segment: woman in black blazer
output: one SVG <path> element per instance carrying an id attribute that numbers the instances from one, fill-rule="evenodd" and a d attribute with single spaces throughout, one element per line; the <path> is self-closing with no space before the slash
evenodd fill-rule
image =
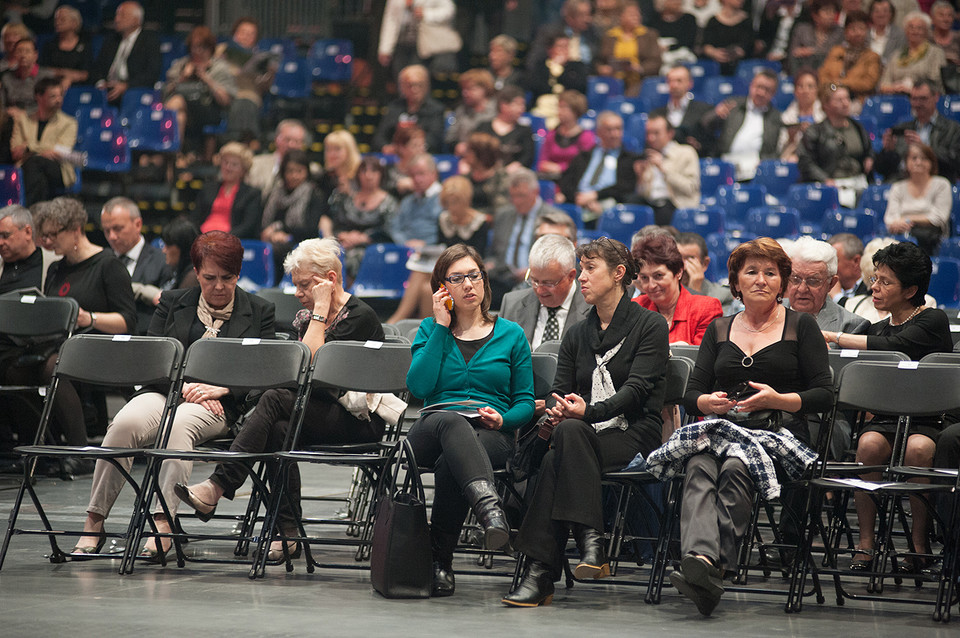
<path id="1" fill-rule="evenodd" d="M 212 231 L 197 238 L 191 249 L 191 256 L 199 281 L 199 287 L 163 292 L 148 332 L 152 336 L 176 337 L 185 347 L 202 338 L 274 338 L 275 305 L 237 287 L 243 252 L 239 238 L 220 231 Z M 178 407 L 168 443 L 170 449 L 191 450 L 199 443 L 224 434 L 240 414 L 245 395 L 233 393 L 230 389 L 197 383 L 185 383 L 182 389 L 182 402 Z M 165 394 L 146 388 L 137 394 L 119 411 L 108 429 L 103 441 L 105 447 L 141 448 L 150 444 L 158 434 L 160 416 L 165 402 Z M 104 522 L 125 482 L 119 471 L 108 462 L 100 460 L 96 464 L 84 532 L 102 533 Z M 179 501 L 173 490 L 175 484 L 189 480 L 193 461 L 166 460 L 161 468 L 159 485 L 171 513 L 175 515 Z M 74 554 L 100 553 L 106 538 L 92 535 L 79 538 Z M 161 549 L 152 538 L 139 555 L 156 563 L 170 549 L 170 539 L 163 539 Z M 158 503 L 153 517 L 160 532 L 170 532 L 170 525 Z M 132 457 L 119 460 L 128 472 L 132 465 Z"/>
<path id="2" fill-rule="evenodd" d="M 244 180 L 252 165 L 253 155 L 249 148 L 237 142 L 229 142 L 220 149 L 220 181 L 206 184 L 197 199 L 195 208 L 191 215 L 191 220 L 204 232 L 219 230 L 230 233 L 242 239 L 258 239 L 262 215 L 261 194 L 260 190 L 245 183 Z"/>

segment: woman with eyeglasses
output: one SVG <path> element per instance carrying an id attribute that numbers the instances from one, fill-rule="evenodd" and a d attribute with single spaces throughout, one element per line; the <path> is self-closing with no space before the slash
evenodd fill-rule
<path id="1" fill-rule="evenodd" d="M 543 458 L 534 493 L 514 547 L 526 555 L 527 564 L 521 583 L 501 600 L 507 606 L 532 607 L 550 604 L 561 572 L 561 558 L 571 531 L 581 555 L 574 572 L 578 579 L 597 579 L 611 575 L 604 548 L 601 479 L 603 472 L 624 468 L 638 453 L 648 454 L 660 442 L 669 332 L 662 317 L 633 303 L 625 291 L 638 274 L 638 264 L 623 243 L 603 237 L 577 248 L 581 269 L 579 281 L 584 300 L 592 306 L 585 318 L 569 329 L 562 339 L 548 420 L 541 427 L 541 436 L 551 436 L 551 448 Z"/>
<path id="2" fill-rule="evenodd" d="M 406 386 L 427 406 L 407 434 L 419 466 L 434 467 L 436 488 L 431 517 L 431 541 L 434 571 L 432 596 L 451 596 L 454 592 L 453 554 L 468 508 L 472 509 L 484 531 L 484 549 L 496 550 L 508 543 L 510 530 L 494 485 L 493 467 L 503 467 L 514 449 L 514 431 L 529 421 L 534 412 L 533 377 L 530 349 L 522 328 L 514 322 L 489 315 L 491 288 L 481 255 L 474 249 L 461 243 L 445 249 L 438 259 L 431 277 L 433 316 L 422 321 L 412 346 L 412 359 Z"/>
<path id="3" fill-rule="evenodd" d="M 932 272 L 932 260 L 916 245 L 910 242 L 899 242 L 878 250 L 874 255 L 875 274 L 871 279 L 871 291 L 876 309 L 890 313 L 889 317 L 871 325 L 866 335 L 852 335 L 840 332 L 823 332 L 824 338 L 844 349 L 862 349 L 900 351 L 916 362 L 933 352 L 953 352 L 953 345 L 948 317 L 943 310 L 925 306 L 925 296 Z M 889 460 L 898 423 L 896 418 L 876 415 L 858 438 L 856 462 L 866 465 L 882 465 Z M 940 418 L 913 418 L 903 465 L 925 467 L 933 466 L 936 442 L 943 425 Z M 874 561 L 876 506 L 870 495 L 858 491 L 855 495 L 860 534 L 858 547 L 851 564 L 853 571 L 870 571 Z M 928 514 L 924 499 L 911 496 L 911 551 L 930 554 Z M 930 567 L 930 558 L 908 556 L 896 565 L 899 572 L 914 573 Z M 881 474 L 877 472 L 859 476 L 864 480 L 880 480 Z"/>

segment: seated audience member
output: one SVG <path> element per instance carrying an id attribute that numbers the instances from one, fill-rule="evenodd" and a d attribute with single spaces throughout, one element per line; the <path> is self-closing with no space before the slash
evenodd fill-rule
<path id="1" fill-rule="evenodd" d="M 528 77 L 533 77 L 542 71 L 541 67 L 550 59 L 556 57 L 550 52 L 558 43 L 557 38 L 562 37 L 567 51 L 565 62 L 569 60 L 584 65 L 584 77 L 593 66 L 600 47 L 602 34 L 592 22 L 592 8 L 589 0 L 564 0 L 560 20 L 539 26 L 526 58 Z M 564 86 L 578 90 L 584 90 L 574 86 Z"/>
<path id="2" fill-rule="evenodd" d="M 960 124 L 938 113 L 937 104 L 941 96 L 936 83 L 930 80 L 920 80 L 910 90 L 910 101 L 914 118 L 900 123 L 884 132 L 882 140 L 884 146 L 877 157 L 876 170 L 887 180 L 905 177 L 906 173 L 905 159 L 908 145 L 921 143 L 931 147 L 937 159 L 938 174 L 954 183 L 960 176 Z"/>
<path id="3" fill-rule="evenodd" d="M 201 25 L 193 28 L 186 40 L 188 55 L 176 60 L 166 74 L 166 82 L 163 89 L 164 107 L 176 111 L 181 139 L 192 145 L 203 136 L 203 127 L 218 125 L 226 116 L 232 100 L 236 94 L 236 79 L 229 64 L 221 58 L 214 57 L 216 38 L 209 28 Z"/>
<path id="4" fill-rule="evenodd" d="M 683 12 L 683 0 L 662 0 L 656 4 L 660 11 L 655 13 L 647 20 L 647 24 L 659 34 L 659 41 L 662 54 L 662 68 L 670 67 L 685 62 L 691 62 L 697 60 L 694 52 L 698 30 L 696 19 L 692 14 Z"/>
<path id="5" fill-rule="evenodd" d="M 526 110 L 526 102 L 523 89 L 515 86 L 508 86 L 498 93 L 496 100 L 497 110 L 496 116 L 491 120 L 479 123 L 474 130 L 496 137 L 500 143 L 500 160 L 506 172 L 513 172 L 522 167 L 531 168 L 534 160 L 535 148 L 532 129 L 528 125 L 520 124 L 519 120 Z"/>
<path id="6" fill-rule="evenodd" d="M 597 0 L 594 2 L 593 21 L 593 25 L 603 34 L 608 31 L 619 23 L 622 0 Z"/>
<path id="7" fill-rule="evenodd" d="M 468 139 L 460 167 L 460 173 L 466 175 L 470 180 L 474 189 L 472 205 L 490 218 L 507 205 L 507 174 L 502 164 L 499 138 L 476 130 Z"/>
<path id="8" fill-rule="evenodd" d="M 596 137 L 594 133 L 581 127 L 578 120 L 587 112 L 587 99 L 582 93 L 572 90 L 567 90 L 558 95 L 557 125 L 548 131 L 540 150 L 537 172 L 544 179 L 556 180 L 569 165 L 572 160 L 578 153 L 591 150 L 596 143 Z"/>
<path id="9" fill-rule="evenodd" d="M 390 243 L 391 239 L 386 230 L 386 224 L 396 211 L 398 204 L 396 199 L 381 187 L 385 170 L 377 158 L 368 156 L 361 159 L 356 175 L 356 190 L 351 193 L 336 193 L 329 198 L 329 213 L 321 218 L 321 233 L 325 236 L 335 237 L 348 256 L 355 249 L 359 249 L 362 258 L 362 248 L 371 243 Z"/>
<path id="10" fill-rule="evenodd" d="M 428 2 L 404 0 L 386 0 L 381 25 L 378 49 L 378 60 L 381 66 L 390 70 L 393 76 L 401 74 L 403 69 L 411 65 L 423 65 L 434 73 L 447 73 L 457 70 L 456 56 L 463 44 L 454 27 L 454 20 L 457 10 L 453 0 L 432 0 Z"/>
<path id="11" fill-rule="evenodd" d="M 732 304 L 733 300 L 729 287 L 718 284 L 707 279 L 706 274 L 711 261 L 706 242 L 701 235 L 691 232 L 679 233 L 676 241 L 678 249 L 683 258 L 685 276 L 681 281 L 690 294 L 711 296 L 719 300 L 725 309 Z"/>
<path id="12" fill-rule="evenodd" d="M 930 8 L 929 13 L 932 23 L 931 41 L 943 50 L 947 64 L 955 67 L 960 64 L 960 31 L 953 28 L 957 15 L 954 6 L 944 0 L 937 0 Z"/>
<path id="13" fill-rule="evenodd" d="M 611 204 L 627 202 L 637 186 L 634 164 L 638 156 L 622 147 L 623 131 L 623 119 L 613 111 L 603 111 L 597 117 L 596 128 L 599 144 L 590 151 L 581 152 L 573 159 L 558 181 L 559 192 L 556 201 L 573 203 L 581 207 L 583 221 L 593 223 Z"/>
<path id="14" fill-rule="evenodd" d="M 884 217 L 884 222 L 889 233 L 896 235 L 908 234 L 916 238 L 918 244 L 928 256 L 938 253 L 941 239 L 949 234 L 950 218 L 953 201 L 950 182 L 937 174 L 937 159 L 931 147 L 921 143 L 910 143 L 905 158 L 907 178 L 897 182 L 891 187 Z"/>
<path id="15" fill-rule="evenodd" d="M 230 233 L 241 239 L 257 239 L 260 230 L 262 215 L 261 193 L 258 189 L 244 182 L 251 168 L 254 156 L 248 147 L 237 142 L 229 142 L 220 149 L 219 158 L 219 180 L 206 183 L 198 196 L 195 209 L 191 214 L 191 219 L 203 233 L 213 230 L 219 230 Z"/>
<path id="16" fill-rule="evenodd" d="M 779 86 L 776 74 L 764 68 L 751 79 L 747 98 L 727 99 L 717 105 L 713 111 L 706 114 L 701 123 L 706 134 L 711 140 L 719 134 L 718 142 L 710 145 L 715 148 L 714 155 L 736 164 L 738 180 L 752 179 L 755 175 L 757 166 L 762 159 L 778 159 L 777 147 L 782 124 L 780 112 L 770 104 Z"/>
<path id="17" fill-rule="evenodd" d="M 941 309 L 925 307 L 925 297 L 932 271 L 931 259 L 911 242 L 899 242 L 880 250 L 872 257 L 876 270 L 871 289 L 876 309 L 890 311 L 890 317 L 871 325 L 866 336 L 824 331 L 824 338 L 842 348 L 900 351 L 916 362 L 932 352 L 952 352 L 953 346 L 947 315 Z M 889 460 L 898 422 L 898 418 L 875 414 L 858 438 L 856 462 L 869 466 L 883 465 Z M 939 417 L 915 417 L 911 420 L 903 464 L 909 466 L 932 467 L 934 458 L 935 442 L 944 425 Z M 859 542 L 850 567 L 853 571 L 869 571 L 873 569 L 876 513 L 876 506 L 870 495 L 857 491 L 855 495 L 859 528 Z M 912 524 L 910 546 L 913 551 L 930 554 L 926 500 L 917 496 L 910 496 Z M 898 573 L 918 573 L 932 565 L 930 559 L 908 556 L 897 564 Z M 871 472 L 861 475 L 862 480 L 880 481 L 880 472 Z"/>
<path id="18" fill-rule="evenodd" d="M 286 119 L 279 122 L 275 130 L 274 143 L 274 152 L 259 154 L 253 157 L 251 166 L 246 176 L 245 182 L 249 185 L 260 190 L 262 201 L 266 202 L 276 185 L 282 182 L 282 176 L 280 172 L 280 165 L 285 154 L 290 150 L 305 150 L 310 142 L 310 136 L 306 128 L 300 121 L 293 119 Z"/>
<path id="19" fill-rule="evenodd" d="M 862 276 L 861 269 L 861 260 L 864 250 L 864 246 L 862 242 L 857 236 L 850 233 L 838 233 L 829 238 L 828 243 L 836 249 L 838 257 L 838 280 L 830 292 L 831 298 L 840 305 L 844 306 L 849 298 L 869 292 L 869 285 Z"/>
<path id="20" fill-rule="evenodd" d="M 818 75 L 811 69 L 806 68 L 797 72 L 794 77 L 794 98 L 784 111 L 781 118 L 782 124 L 778 146 L 780 150 L 780 158 L 785 161 L 798 162 L 798 148 L 801 142 L 803 134 L 811 125 L 822 121 L 825 117 L 819 97 Z"/>
<path id="21" fill-rule="evenodd" d="M 260 131 L 260 111 L 263 105 L 263 96 L 269 91 L 279 67 L 280 59 L 270 51 L 261 51 L 256 48 L 259 38 L 259 23 L 251 17 L 241 17 L 234 22 L 229 42 L 218 44 L 215 55 L 227 62 L 235 78 L 236 94 L 231 102 L 227 116 L 227 127 L 226 138 L 231 141 L 239 141 L 245 143 L 256 142 L 259 149 Z"/>
<path id="22" fill-rule="evenodd" d="M 572 243 L 576 245 L 577 241 L 577 227 L 573 219 L 567 214 L 558 210 L 547 210 L 538 215 L 536 223 L 536 228 L 534 237 L 535 241 L 547 234 L 555 234 L 566 238 Z"/>
<path id="23" fill-rule="evenodd" d="M 878 91 L 885 94 L 909 94 L 914 86 L 924 79 L 930 80 L 939 91 L 942 87 L 941 78 L 941 69 L 946 63 L 944 52 L 939 46 L 930 41 L 931 29 L 931 21 L 929 16 L 919 11 L 909 13 L 904 20 L 904 31 L 906 35 L 906 44 L 888 63 L 880 80 Z"/>
<path id="24" fill-rule="evenodd" d="M 704 102 L 692 98 L 693 79 L 689 69 L 684 66 L 674 66 L 667 71 L 666 76 L 669 98 L 666 106 L 652 110 L 649 117 L 664 116 L 675 130 L 675 138 L 679 143 L 690 145 L 700 152 L 702 146 L 700 136 L 700 121 L 711 109 L 710 105 Z"/>
<path id="25" fill-rule="evenodd" d="M 142 234 L 143 222 L 140 211 L 135 202 L 125 197 L 116 197 L 106 202 L 100 213 L 100 226 L 111 249 L 124 266 L 131 278 L 134 296 L 137 302 L 137 328 L 139 334 L 145 334 L 149 326 L 157 304 L 160 290 L 170 279 L 172 275 L 161 250 L 146 241 Z"/>
<path id="26" fill-rule="evenodd" d="M 868 286 L 864 284 L 863 291 L 845 300 L 845 308 L 874 324 L 889 315 L 888 311 L 875 309 L 871 292 Z M 876 237 L 868 242 L 863 249 L 863 253 L 860 259 L 859 268 L 863 282 L 868 282 L 875 276 L 875 269 L 872 259 L 873 255 L 880 249 L 898 242 L 893 237 Z M 927 295 L 928 303 L 931 298 Z M 838 252 L 838 256 L 843 254 Z"/>
<path id="27" fill-rule="evenodd" d="M 165 257 L 168 270 L 172 273 L 170 280 L 155 294 L 160 295 L 162 289 L 178 289 L 194 287 L 199 285 L 199 281 L 191 260 L 190 253 L 193 243 L 201 233 L 198 227 L 185 217 L 181 216 L 172 220 L 164 226 L 161 236 L 163 243 L 162 251 Z"/>
<path id="28" fill-rule="evenodd" d="M 558 96 L 568 89 L 586 94 L 589 69 L 584 63 L 570 58 L 571 47 L 570 40 L 567 36 L 561 34 L 552 38 L 549 42 L 548 57 L 538 65 L 530 68 L 527 74 L 527 89 L 530 90 L 535 100 L 535 105 L 531 112 L 545 119 L 548 127 L 556 126 L 557 111 L 559 107 Z"/>
<path id="29" fill-rule="evenodd" d="M 430 79 L 427 69 L 421 65 L 406 66 L 399 72 L 398 81 L 400 97 L 390 102 L 384 115 L 382 116 L 371 145 L 373 149 L 385 153 L 394 152 L 388 143 L 398 126 L 416 125 L 425 132 L 428 153 L 440 153 L 442 148 L 444 120 L 444 105 L 430 97 Z"/>
<path id="30" fill-rule="evenodd" d="M 888 65 L 906 44 L 906 36 L 901 26 L 894 21 L 896 14 L 896 8 L 891 0 L 872 0 L 869 7 L 870 24 L 869 43 L 872 50 L 880 56 L 884 66 Z"/>
<path id="31" fill-rule="evenodd" d="M 791 34 L 798 20 L 803 14 L 805 3 L 798 0 L 784 0 L 780 2 L 767 2 L 763 8 L 759 23 L 756 42 L 757 46 L 756 54 L 772 61 L 783 61 L 788 55 Z"/>
<path id="32" fill-rule="evenodd" d="M 501 34 L 496 36 L 490 41 L 488 54 L 489 70 L 492 75 L 495 91 L 501 91 L 506 85 L 525 86 L 523 72 L 515 65 L 518 42 L 510 36 Z"/>
<path id="33" fill-rule="evenodd" d="M 394 243 L 405 245 L 412 248 L 420 248 L 425 245 L 432 245 L 437 243 L 437 222 L 441 209 L 439 198 L 441 188 L 438 179 L 435 160 L 431 155 L 424 153 L 415 157 L 410 164 L 410 175 L 414 189 L 400 201 L 397 212 L 388 223 L 387 230 Z"/>
<path id="34" fill-rule="evenodd" d="M 721 75 L 733 75 L 738 62 L 751 54 L 755 38 L 750 16 L 742 9 L 744 0 L 720 0 L 720 10 L 710 18 L 700 34 L 700 54 L 720 64 Z"/>
<path id="35" fill-rule="evenodd" d="M 416 157 L 426 152 L 425 133 L 418 127 L 398 127 L 395 132 L 392 141 L 396 158 L 395 162 L 384 167 L 385 173 L 383 188 L 390 192 L 396 199 L 400 199 L 413 191 L 413 181 L 411 176 L 412 162 Z"/>
<path id="36" fill-rule="evenodd" d="M 865 12 L 855 11 L 847 14 L 844 29 L 844 41 L 831 49 L 819 71 L 819 79 L 821 87 L 827 87 L 832 84 L 845 86 L 850 90 L 851 96 L 860 106 L 864 98 L 874 93 L 883 68 L 881 57 L 869 48 L 867 41 L 869 18 Z"/>
<path id="37" fill-rule="evenodd" d="M 844 35 L 843 27 L 837 23 L 838 5 L 837 0 L 811 0 L 808 5 L 811 22 L 798 22 L 794 27 L 789 46 L 790 54 L 786 60 L 790 69 L 794 71 L 803 66 L 808 66 L 815 69 L 820 67 L 831 50 L 842 43 Z"/>
<path id="38" fill-rule="evenodd" d="M 634 167 L 637 179 L 635 202 L 653 207 L 655 215 L 655 222 L 659 225 L 669 225 L 677 208 L 697 207 L 700 202 L 700 162 L 696 151 L 693 147 L 675 142 L 675 130 L 664 116 L 655 116 L 648 120 L 646 127 L 646 145 L 640 159 L 636 160 Z"/>
<path id="39" fill-rule="evenodd" d="M 17 204 L 0 207 L 0 295 L 17 290 L 43 290 L 50 264 L 56 259 L 52 252 L 41 249 L 36 242 L 32 216 L 29 210 Z M 0 364 L 0 369 L 7 367 Z"/>
<path id="40" fill-rule="evenodd" d="M 93 66 L 90 78 L 107 91 L 108 99 L 112 104 L 118 105 L 123 94 L 130 88 L 152 89 L 155 83 L 161 79 L 162 58 L 158 38 L 154 32 L 143 30 L 143 8 L 137 2 L 127 1 L 121 3 L 117 8 L 114 20 L 114 33 L 108 33 Z"/>
<path id="41" fill-rule="evenodd" d="M 317 181 L 316 187 L 324 197 L 328 205 L 340 204 L 342 200 L 352 198 L 357 189 L 356 177 L 361 161 L 361 157 L 356 140 L 348 130 L 340 129 L 327 134 L 323 141 L 323 173 Z M 329 236 L 331 229 L 321 226 L 321 230 Z"/>
<path id="42" fill-rule="evenodd" d="M 493 259 L 488 265 L 490 282 L 493 292 L 492 304 L 497 308 L 503 295 L 511 290 L 524 280 L 528 267 L 528 255 L 536 237 L 536 232 L 539 216 L 549 213 L 560 213 L 555 208 L 545 203 L 540 196 L 539 183 L 534 173 L 528 169 L 522 169 L 509 176 L 507 180 L 509 191 L 509 204 L 498 210 L 494 219 L 491 251 Z"/>
<path id="43" fill-rule="evenodd" d="M 0 30 L 0 44 L 2 44 L 2 52 L 3 56 L 0 60 L 0 73 L 17 68 L 17 62 L 15 52 L 16 43 L 24 39 L 32 39 L 34 34 L 22 23 L 7 22 Z"/>
<path id="44" fill-rule="evenodd" d="M 529 266 L 526 281 L 530 289 L 512 291 L 504 295 L 499 314 L 502 318 L 513 321 L 522 327 L 532 350 L 536 350 L 543 342 L 561 340 L 573 326 L 587 316 L 590 306 L 585 302 L 576 282 L 577 277 L 575 247 L 571 241 L 560 235 L 546 234 L 536 240 L 530 250 L 528 261 Z M 542 411 L 544 400 L 537 399 L 538 412 Z"/>
<path id="45" fill-rule="evenodd" d="M 65 91 L 72 83 L 81 84 L 87 80 L 93 61 L 92 48 L 88 39 L 82 32 L 83 23 L 81 14 L 76 8 L 68 5 L 60 5 L 54 13 L 54 28 L 55 36 L 42 46 L 39 56 L 39 61 L 42 66 L 47 68 L 55 75 L 62 78 Z"/>
<path id="46" fill-rule="evenodd" d="M 640 7 L 636 2 L 629 0 L 623 3 L 618 25 L 607 31 L 602 41 L 597 63 L 597 70 L 600 75 L 611 75 L 624 81 L 625 95 L 632 96 L 639 94 L 640 84 L 644 78 L 659 74 L 662 61 L 658 32 L 643 25 Z"/>
<path id="47" fill-rule="evenodd" d="M 36 202 L 48 200 L 76 182 L 76 172 L 73 166 L 66 158 L 76 144 L 78 127 L 77 120 L 62 111 L 63 91 L 58 80 L 51 78 L 44 78 L 37 82 L 34 88 L 34 99 L 37 107 L 31 114 L 21 113 L 15 120 L 11 137 L 11 157 L 23 170 L 23 186 L 25 203 L 29 206 Z"/>
<path id="48" fill-rule="evenodd" d="M 38 58 L 36 44 L 33 39 L 24 39 L 15 44 L 14 55 L 17 62 L 17 66 L 0 74 L 0 86 L 3 92 L 3 100 L 9 113 L 13 115 L 24 112 L 31 112 L 36 109 L 35 96 L 35 89 L 40 80 L 54 78 L 50 70 L 38 66 L 37 62 Z"/>
<path id="49" fill-rule="evenodd" d="M 497 113 L 498 104 L 494 97 L 494 84 L 492 75 L 488 71 L 481 69 L 471 69 L 460 74 L 459 81 L 461 97 L 461 104 L 453 111 L 453 121 L 446 130 L 444 137 L 445 144 L 456 151 L 458 155 L 462 155 L 464 146 L 469 135 L 476 130 L 478 126 L 493 119 Z"/>
<path id="50" fill-rule="evenodd" d="M 801 181 L 816 182 L 837 187 L 839 191 L 840 204 L 851 209 L 867 185 L 867 176 L 873 168 L 873 154 L 871 140 L 863 125 L 850 117 L 851 93 L 843 86 L 828 89 L 823 100 L 823 108 L 826 116 L 824 120 L 813 125 L 804 132 L 798 151 L 798 161 Z"/>

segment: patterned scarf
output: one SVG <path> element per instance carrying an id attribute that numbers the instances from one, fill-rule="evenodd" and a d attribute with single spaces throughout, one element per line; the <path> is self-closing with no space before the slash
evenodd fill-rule
<path id="1" fill-rule="evenodd" d="M 201 338 L 212 338 L 217 337 L 224 322 L 229 321 L 231 317 L 235 301 L 235 296 L 223 309 L 215 309 L 211 307 L 202 295 L 200 295 L 197 310 L 197 315 L 201 322 L 205 327 L 205 331 Z"/>
<path id="2" fill-rule="evenodd" d="M 269 226 L 275 221 L 280 221 L 287 230 L 303 225 L 306 219 L 306 210 L 311 198 L 313 187 L 312 182 L 306 181 L 291 192 L 287 193 L 285 187 L 281 186 L 272 191 L 263 212 L 262 228 Z"/>
<path id="3" fill-rule="evenodd" d="M 597 365 L 592 374 L 591 405 L 601 402 L 613 396 L 616 392 L 611 376 L 605 365 L 619 352 L 625 341 L 625 336 L 619 343 L 602 355 L 594 354 Z M 598 432 L 604 429 L 615 427 L 625 431 L 628 427 L 628 422 L 622 414 L 605 421 L 594 423 L 593 427 Z"/>
<path id="4" fill-rule="evenodd" d="M 929 43 L 924 41 L 917 49 L 915 53 L 911 54 L 908 46 L 902 49 L 897 59 L 897 64 L 902 67 L 907 67 L 923 59 L 927 55 L 929 47 Z"/>

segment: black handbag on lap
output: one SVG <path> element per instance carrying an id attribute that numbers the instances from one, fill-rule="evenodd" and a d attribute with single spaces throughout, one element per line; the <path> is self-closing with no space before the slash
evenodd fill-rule
<path id="1" fill-rule="evenodd" d="M 387 460 L 377 490 L 376 511 L 371 552 L 371 581 L 374 589 L 386 598 L 426 598 L 430 596 L 432 581 L 432 558 L 424 492 L 413 451 L 409 443 L 405 440 L 397 443 Z M 404 480 L 400 483 L 401 469 L 406 469 Z"/>

